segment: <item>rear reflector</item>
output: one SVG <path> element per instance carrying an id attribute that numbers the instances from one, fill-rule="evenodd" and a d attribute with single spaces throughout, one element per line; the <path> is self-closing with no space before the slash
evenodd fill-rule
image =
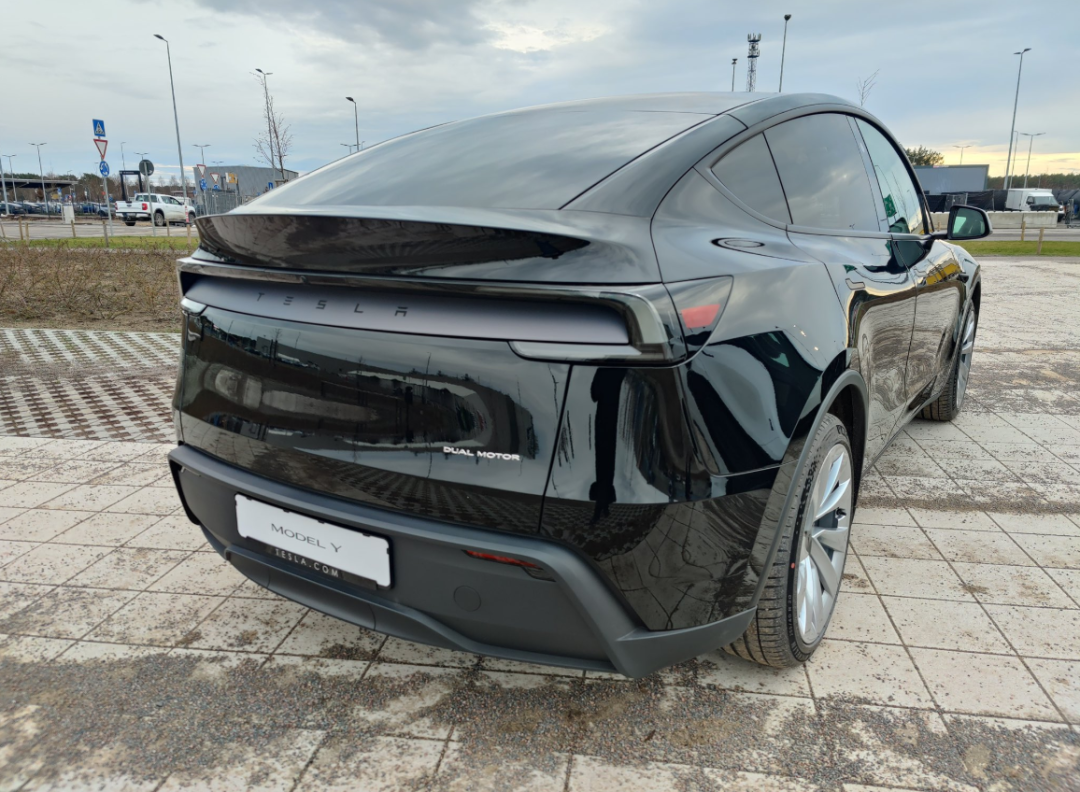
<path id="1" fill-rule="evenodd" d="M 681 309 L 680 313 L 684 326 L 688 330 L 704 329 L 712 325 L 718 314 L 721 306 L 718 304 L 711 304 Z"/>
<path id="2" fill-rule="evenodd" d="M 679 316 L 688 353 L 693 354 L 706 343 L 718 323 L 731 291 L 733 280 L 731 276 L 711 278 L 668 284 L 668 289 L 674 302 Z"/>
<path id="3" fill-rule="evenodd" d="M 483 560 L 492 561 L 505 564 L 527 568 L 540 569 L 538 565 L 515 558 L 484 553 L 476 551 L 465 551 L 469 556 Z"/>

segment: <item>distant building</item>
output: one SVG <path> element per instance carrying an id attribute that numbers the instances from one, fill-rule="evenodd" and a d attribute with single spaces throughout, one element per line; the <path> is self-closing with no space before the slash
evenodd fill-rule
<path id="1" fill-rule="evenodd" d="M 969 165 L 937 166 L 915 166 L 914 169 L 924 192 L 930 195 L 939 195 L 951 193 L 973 193 L 982 192 L 987 189 L 988 172 L 989 164 L 973 164 Z"/>
<path id="2" fill-rule="evenodd" d="M 210 173 L 220 174 L 218 184 L 221 192 L 239 192 L 240 196 L 246 198 L 255 197 L 265 192 L 269 184 L 281 182 L 281 173 L 280 169 L 259 166 L 239 165 L 207 165 L 206 172 L 207 191 L 212 191 L 214 184 Z M 290 181 L 299 177 L 299 172 L 285 169 L 285 180 Z M 236 174 L 237 185 L 226 184 L 226 173 Z M 195 187 L 198 194 L 199 182 L 199 170 L 195 168 Z"/>

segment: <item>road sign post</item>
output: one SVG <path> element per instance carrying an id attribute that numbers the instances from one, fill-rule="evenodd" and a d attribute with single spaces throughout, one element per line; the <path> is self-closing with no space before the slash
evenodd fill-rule
<path id="1" fill-rule="evenodd" d="M 93 125 L 95 137 L 93 141 L 99 153 L 101 161 L 99 168 L 103 185 L 103 195 L 108 221 L 108 232 L 109 236 L 113 235 L 113 211 L 108 189 L 107 178 L 109 174 L 109 167 L 105 159 L 108 142 L 105 138 L 105 129 L 103 121 L 99 119 L 93 119 Z"/>
<path id="2" fill-rule="evenodd" d="M 154 172 L 154 166 L 151 160 L 144 158 L 140 161 L 138 168 L 141 174 L 147 178 L 147 202 L 149 209 L 149 218 L 151 222 L 151 228 L 152 236 L 156 237 L 156 226 L 154 216 L 154 202 L 152 199 L 152 195 L 149 178 Z"/>

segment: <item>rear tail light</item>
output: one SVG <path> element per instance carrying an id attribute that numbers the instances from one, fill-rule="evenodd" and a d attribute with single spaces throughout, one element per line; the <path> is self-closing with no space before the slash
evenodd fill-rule
<path id="1" fill-rule="evenodd" d="M 702 347 L 707 341 L 719 320 L 731 291 L 732 276 L 722 276 L 672 284 L 635 287 L 597 291 L 591 298 L 615 308 L 626 322 L 629 333 L 629 344 L 590 343 L 590 339 L 584 337 L 580 343 L 543 343 L 512 341 L 511 346 L 520 356 L 532 359 L 585 363 L 596 365 L 665 365 L 679 362 Z"/>
<path id="2" fill-rule="evenodd" d="M 148 210 L 148 204 L 144 203 L 142 205 L 142 210 L 144 211 Z"/>

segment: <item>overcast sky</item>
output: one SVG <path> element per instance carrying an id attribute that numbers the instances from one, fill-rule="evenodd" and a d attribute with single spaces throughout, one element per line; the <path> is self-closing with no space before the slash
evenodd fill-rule
<path id="1" fill-rule="evenodd" d="M 864 0 L 790 0 L 759 2 L 720 0 L 172 0 L 6 3 L 0 22 L 0 154 L 16 154 L 15 171 L 38 170 L 33 142 L 48 142 L 41 152 L 46 172 L 96 171 L 91 118 L 105 119 L 111 167 L 120 168 L 122 140 L 129 168 L 145 150 L 163 174 L 179 172 L 165 45 L 151 34 L 162 33 L 171 43 L 184 162 L 189 174 L 205 142 L 207 163 L 255 164 L 252 142 L 262 126 L 263 97 L 252 72 L 257 66 L 271 73 L 270 88 L 294 135 L 294 150 L 285 165 L 306 172 L 343 155 L 355 136 L 351 94 L 359 104 L 360 138 L 368 144 L 432 124 L 529 105 L 599 96 L 650 92 L 731 90 L 731 58 L 738 57 L 736 89 L 745 90 L 746 33 L 762 33 L 758 89 L 777 90 L 784 13 L 791 13 L 784 78 L 784 92 L 812 91 L 857 98 L 856 81 L 880 70 L 867 105 L 907 146 L 926 145 L 944 152 L 947 164 L 958 162 L 957 144 L 967 144 L 964 163 L 991 163 L 991 174 L 1004 172 L 1018 61 L 1013 51 L 1032 46 L 1025 59 L 1016 129 L 1047 134 L 1036 139 L 1031 171 L 1080 170 L 1080 117 L 1077 68 L 1080 36 L 1068 3 L 1053 4 L 1034 14 L 1030 3 L 964 0 L 870 4 Z M 1027 153 L 1027 138 L 1022 138 L 1021 170 Z"/>

